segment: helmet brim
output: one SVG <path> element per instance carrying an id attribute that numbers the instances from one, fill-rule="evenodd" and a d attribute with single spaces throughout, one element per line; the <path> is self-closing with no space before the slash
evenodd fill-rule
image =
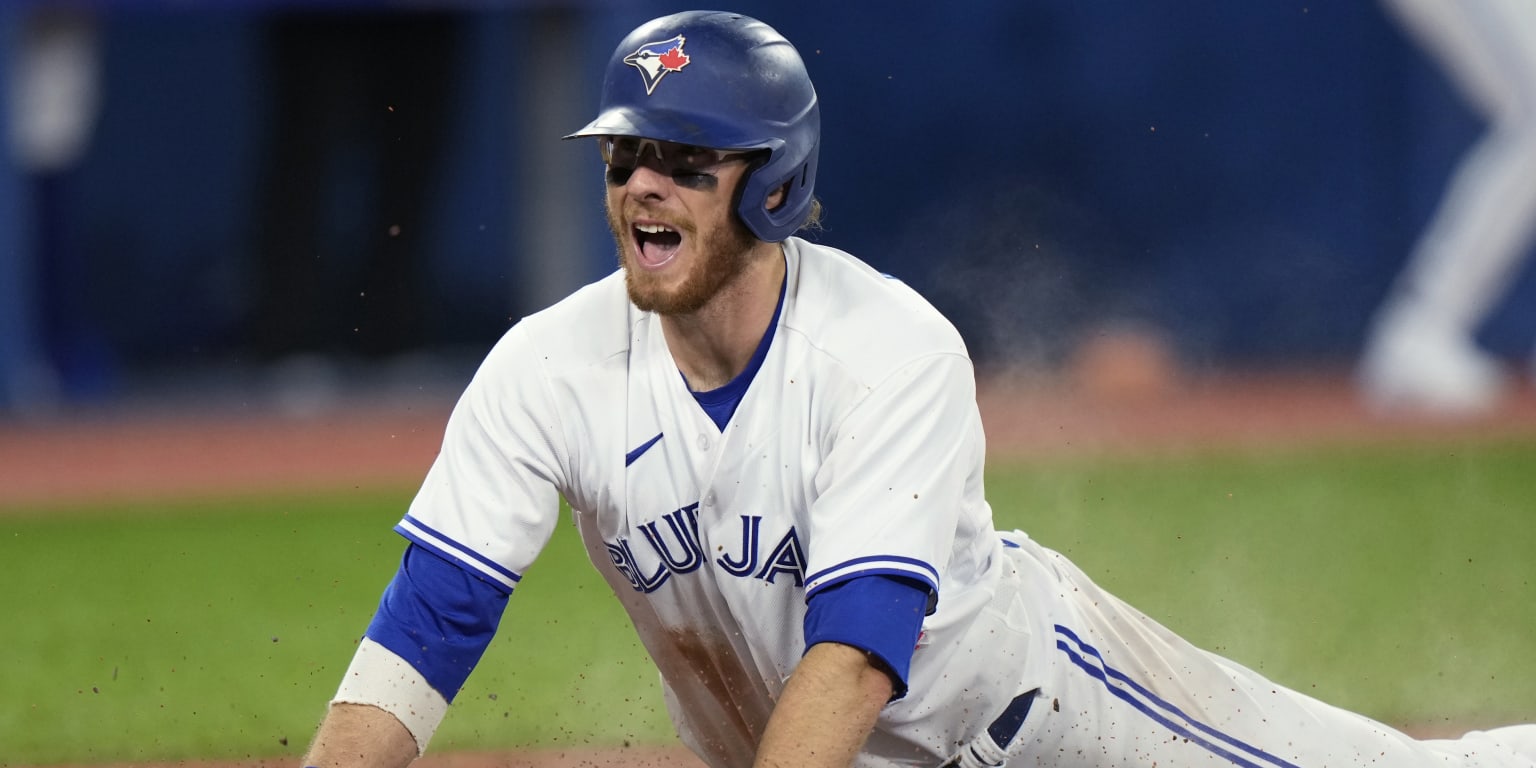
<path id="1" fill-rule="evenodd" d="M 746 151 L 779 148 L 784 142 L 781 138 L 744 135 L 734 126 L 706 115 L 684 114 L 666 110 L 654 110 L 641 111 L 625 106 L 608 109 L 581 129 L 561 138 L 566 139 L 601 136 L 629 136 L 730 151 Z"/>

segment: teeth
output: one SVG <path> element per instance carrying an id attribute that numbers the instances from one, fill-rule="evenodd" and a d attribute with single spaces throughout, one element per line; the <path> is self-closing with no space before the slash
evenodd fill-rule
<path id="1" fill-rule="evenodd" d="M 660 224 L 642 224 L 636 225 L 636 229 L 643 233 L 652 234 L 657 234 L 665 232 L 670 232 L 675 231 L 670 228 Z"/>

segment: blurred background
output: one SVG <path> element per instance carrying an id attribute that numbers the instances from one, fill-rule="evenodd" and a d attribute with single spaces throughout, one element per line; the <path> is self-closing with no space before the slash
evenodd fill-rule
<path id="1" fill-rule="evenodd" d="M 101 0 L 6 3 L 0 14 L 0 115 L 9 139 L 0 158 L 0 413 L 22 417 L 157 398 L 267 398 L 301 407 L 365 387 L 441 385 L 455 391 L 508 325 L 615 267 L 601 212 L 601 172 L 592 146 L 558 140 L 592 115 L 603 67 L 615 44 L 634 25 L 683 5 L 620 0 L 395 2 Z M 801 49 L 821 97 L 824 125 L 818 192 L 828 211 L 819 241 L 845 249 L 915 286 L 958 324 L 983 370 L 1052 369 L 1105 329 L 1136 329 L 1189 370 L 1353 369 L 1376 313 L 1439 205 L 1458 163 L 1491 121 L 1389 10 L 1374 3 L 886 2 L 876 4 L 742 0 L 731 7 L 773 24 Z M 1494 303 L 1476 319 L 1476 344 L 1490 356 L 1527 371 L 1536 329 L 1536 275 L 1523 266 L 1500 274 Z"/>

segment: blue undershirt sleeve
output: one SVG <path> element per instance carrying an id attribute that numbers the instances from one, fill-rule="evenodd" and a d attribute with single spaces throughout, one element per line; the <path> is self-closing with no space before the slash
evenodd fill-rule
<path id="1" fill-rule="evenodd" d="M 928 585 L 916 580 L 883 574 L 873 574 L 854 578 L 815 593 L 809 600 L 804 625 L 805 644 L 807 649 L 819 642 L 836 642 L 862 649 L 873 656 L 892 678 L 894 689 L 892 700 L 902 698 L 908 690 L 907 679 L 912 658 L 930 600 Z"/>
<path id="2" fill-rule="evenodd" d="M 507 604 L 508 594 L 501 588 L 423 548 L 413 544 L 407 547 L 398 571 L 386 589 L 365 636 L 390 650 L 413 666 L 439 694 L 451 703 L 493 638 Z"/>

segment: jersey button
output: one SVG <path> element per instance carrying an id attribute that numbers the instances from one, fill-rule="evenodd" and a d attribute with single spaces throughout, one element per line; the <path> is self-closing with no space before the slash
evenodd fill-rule
<path id="1" fill-rule="evenodd" d="M 709 491 L 704 497 L 702 501 L 703 506 L 711 508 L 716 504 L 716 497 L 713 491 Z"/>
<path id="2" fill-rule="evenodd" d="M 697 440 L 697 446 L 700 451 L 709 451 L 711 443 L 709 437 L 706 433 L 699 433 Z"/>

